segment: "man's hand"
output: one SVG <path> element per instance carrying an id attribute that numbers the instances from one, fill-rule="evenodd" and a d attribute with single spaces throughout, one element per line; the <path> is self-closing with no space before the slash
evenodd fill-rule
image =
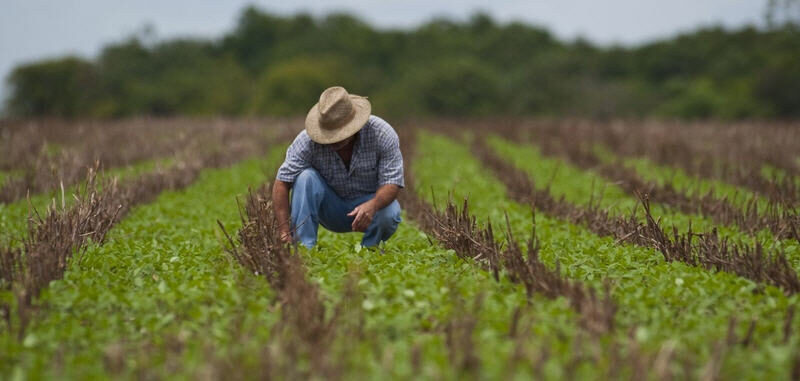
<path id="1" fill-rule="evenodd" d="M 346 215 L 355 218 L 351 226 L 353 231 L 364 232 L 370 225 L 374 216 L 378 210 L 376 200 L 372 199 L 359 205 Z"/>

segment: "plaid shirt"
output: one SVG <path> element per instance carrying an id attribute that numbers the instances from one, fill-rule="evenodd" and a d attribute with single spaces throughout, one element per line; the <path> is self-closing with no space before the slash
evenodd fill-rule
<path id="1" fill-rule="evenodd" d="M 304 129 L 288 148 L 285 161 L 278 170 L 277 180 L 289 183 L 293 183 L 298 175 L 305 169 L 310 167 L 316 169 L 334 191 L 343 199 L 351 199 L 375 193 L 380 186 L 387 184 L 395 184 L 403 188 L 404 184 L 402 155 L 399 146 L 399 138 L 393 128 L 384 120 L 372 114 L 362 129 L 357 133 L 350 164 L 349 171 L 340 156 L 329 147 L 312 141 Z"/>

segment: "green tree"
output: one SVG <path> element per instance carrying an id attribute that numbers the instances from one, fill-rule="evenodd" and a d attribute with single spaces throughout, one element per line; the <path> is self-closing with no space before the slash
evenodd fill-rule
<path id="1" fill-rule="evenodd" d="M 607 117 L 656 115 L 661 117 L 738 119 L 758 117 L 800 118 L 800 69 L 796 52 L 800 51 L 800 26 L 790 21 L 763 28 L 748 26 L 736 29 L 713 26 L 635 47 L 599 47 L 583 39 L 567 42 L 557 40 L 545 30 L 520 23 L 501 23 L 480 12 L 465 21 L 438 18 L 409 31 L 378 29 L 350 15 L 338 13 L 316 18 L 306 14 L 283 17 L 248 7 L 242 13 L 234 30 L 217 40 L 177 39 L 162 41 L 136 37 L 107 46 L 95 61 L 68 58 L 24 65 L 16 69 L 8 81 L 12 92 L 8 104 L 9 114 L 22 117 L 35 115 L 117 117 L 140 114 L 269 114 L 284 115 L 304 113 L 326 86 L 343 85 L 353 92 L 370 96 L 377 113 L 403 116 L 426 115 L 468 116 L 497 114 Z M 772 2 L 796 4 L 797 0 Z"/>
<path id="2" fill-rule="evenodd" d="M 68 57 L 62 59 L 43 61 L 17 67 L 13 70 L 8 79 L 12 94 L 7 103 L 7 110 L 10 115 L 19 117 L 44 116 L 74 117 L 87 114 L 91 107 L 91 103 L 97 95 L 97 73 L 92 63 L 75 57 Z"/>
<path id="3" fill-rule="evenodd" d="M 503 107 L 498 86 L 499 82 L 497 76 L 490 68 L 471 58 L 447 58 L 436 62 L 427 69 L 422 71 L 416 81 L 415 94 L 409 94 L 418 98 L 427 113 L 437 115 L 463 116 L 492 114 L 493 110 L 498 110 Z"/>
<path id="4" fill-rule="evenodd" d="M 347 86 L 349 91 L 357 94 L 359 89 L 348 86 L 349 78 L 345 65 L 335 58 L 327 57 L 300 57 L 270 66 L 260 77 L 255 86 L 251 104 L 248 110 L 254 114 L 279 115 L 293 115 L 305 113 L 314 104 L 318 101 L 320 93 L 329 86 L 342 85 Z"/>

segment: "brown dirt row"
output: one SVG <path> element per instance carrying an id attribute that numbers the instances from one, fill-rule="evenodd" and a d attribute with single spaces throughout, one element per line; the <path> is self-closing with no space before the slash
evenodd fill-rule
<path id="1" fill-rule="evenodd" d="M 252 136 L 263 133 L 264 126 L 281 126 L 290 121 L 277 119 L 226 119 L 154 118 L 145 117 L 110 121 L 91 121 L 35 120 L 0 123 L 0 146 L 5 154 L 0 159 L 0 169 L 5 170 L 24 168 L 29 163 L 37 160 L 42 151 L 52 151 L 69 150 L 80 156 L 87 156 L 91 163 L 98 160 L 111 167 L 125 165 L 151 157 L 171 156 L 186 146 L 198 147 L 214 141 L 227 140 L 231 134 L 246 134 Z"/>
<path id="2" fill-rule="evenodd" d="M 360 303 L 356 297 L 353 306 L 340 308 L 338 304 L 328 318 L 321 314 L 320 294 L 313 284 L 297 286 L 298 292 L 287 293 L 286 289 L 296 282 L 308 283 L 302 263 L 289 247 L 279 247 L 277 228 L 269 203 L 268 186 L 249 195 L 242 214 L 243 226 L 238 235 L 239 248 L 228 235 L 231 255 L 246 268 L 265 277 L 278 292 L 276 296 L 281 313 L 281 320 L 273 340 L 265 344 L 257 369 L 246 368 L 237 358 L 219 358 L 209 350 L 208 366 L 202 369 L 202 374 L 213 378 L 248 379 L 258 376 L 265 378 L 291 379 L 312 377 L 339 378 L 347 372 L 348 366 L 343 359 L 339 359 L 330 351 L 334 341 L 362 339 L 364 334 L 358 323 L 349 331 L 343 333 L 341 325 L 362 319 L 358 313 L 348 318 L 338 314 L 349 311 L 359 311 Z M 582 335 L 578 336 L 568 375 L 586 361 L 600 362 L 599 356 L 609 355 L 611 360 L 606 378 L 615 379 L 627 374 L 638 380 L 654 374 L 657 379 L 673 379 L 676 354 L 673 346 L 665 345 L 658 353 L 649 353 L 639 348 L 631 329 L 626 340 L 613 340 L 605 352 L 592 349 L 597 341 Z M 457 305 L 452 319 L 444 324 L 443 331 L 450 356 L 450 364 L 464 377 L 480 376 L 480 359 L 475 351 L 474 331 L 477 324 L 477 314 L 481 307 L 480 295 L 471 307 Z M 530 344 L 534 333 L 520 308 L 511 317 L 509 339 L 513 341 L 515 349 L 508 361 L 508 373 L 511 377 L 519 366 L 532 366 L 542 378 L 544 365 L 550 356 L 547 346 L 533 348 Z M 732 331 L 736 324 L 731 324 L 728 338 L 714 345 L 714 356 L 706 368 L 709 379 L 713 379 L 717 372 L 725 351 L 741 342 Z M 410 357 L 413 374 L 420 374 L 423 359 L 419 347 L 414 345 Z M 121 369 L 128 352 L 109 351 L 107 362 Z M 132 354 L 147 363 L 149 357 L 146 346 Z M 298 358 L 310 358 L 311 369 L 298 369 Z M 682 361 L 678 364 L 686 370 L 684 374 L 690 374 L 694 364 Z M 180 361 L 182 344 L 176 344 L 175 363 Z M 307 322 L 296 322 L 296 316 L 306 316 Z M 326 367 L 334 360 L 342 360 L 330 368 Z M 352 300 L 347 290 L 343 300 Z M 294 302 L 298 306 L 287 306 L 286 302 Z M 302 334 L 315 331 L 316 335 Z M 407 161 L 411 156 L 405 150 Z"/>
<path id="3" fill-rule="evenodd" d="M 414 156 L 415 135 L 413 131 L 403 131 L 401 135 L 405 164 L 406 187 L 401 193 L 401 202 L 407 215 L 442 246 L 454 250 L 459 257 L 472 260 L 491 270 L 497 280 L 499 267 L 503 269 L 511 281 L 523 284 L 529 297 L 537 293 L 549 298 L 565 297 L 579 315 L 583 334 L 578 335 L 573 346 L 576 350 L 572 355 L 571 364 L 567 366 L 567 374 L 572 375 L 579 365 L 586 362 L 603 363 L 608 360 L 606 379 L 616 379 L 627 373 L 632 379 L 644 379 L 650 377 L 661 380 L 674 379 L 676 367 L 681 368 L 684 375 L 692 374 L 696 367 L 701 366 L 705 379 L 717 379 L 725 353 L 735 346 L 747 346 L 751 338 L 752 330 L 744 337 L 736 337 L 736 318 L 731 318 L 726 339 L 711 344 L 713 356 L 707 364 L 696 364 L 693 359 L 676 353 L 673 345 L 667 342 L 655 353 L 643 350 L 634 337 L 636 327 L 631 327 L 622 337 L 615 332 L 620 329 L 613 324 L 617 306 L 610 297 L 610 290 L 606 288 L 604 297 L 598 297 L 593 289 L 577 281 L 565 278 L 558 269 L 550 270 L 538 258 L 539 243 L 534 226 L 524 254 L 513 235 L 507 218 L 504 244 L 497 243 L 490 223 L 481 228 L 469 212 L 467 200 L 460 209 L 449 201 L 442 212 L 418 197 L 414 185 L 413 175 L 409 169 L 411 160 Z M 458 365 L 464 374 L 475 374 L 480 368 L 479 360 L 473 352 L 472 332 L 476 324 L 475 316 L 480 306 L 481 297 L 477 297 L 472 311 L 461 308 L 461 317 L 453 320 L 447 327 L 447 342 L 451 349 L 451 362 Z M 514 351 L 507 368 L 510 378 L 521 363 L 532 364 L 535 371 L 540 372 L 550 355 L 547 348 L 531 348 L 530 344 L 533 333 L 522 317 L 525 306 L 517 309 L 511 319 L 509 337 L 514 343 Z M 612 337 L 611 341 L 598 341 L 603 336 Z M 538 373 L 538 379 L 545 376 Z"/>
<path id="4" fill-rule="evenodd" d="M 743 207 L 737 207 L 726 198 L 721 198 L 714 195 L 712 190 L 705 194 L 692 193 L 679 190 L 669 184 L 661 185 L 651 182 L 644 181 L 633 169 L 625 167 L 621 162 L 614 165 L 602 164 L 598 162 L 588 165 L 579 165 L 584 169 L 593 169 L 611 181 L 617 184 L 630 195 L 647 194 L 651 201 L 664 204 L 684 213 L 691 214 L 697 214 L 711 218 L 715 223 L 722 225 L 737 226 L 741 231 L 753 235 L 762 230 L 770 230 L 777 239 L 792 239 L 800 241 L 800 215 L 796 209 L 770 199 L 766 207 L 759 210 L 757 196 L 753 196 L 745 202 Z"/>
<path id="5" fill-rule="evenodd" d="M 263 375 L 269 378 L 307 379 L 313 376 L 337 379 L 342 376 L 341 364 L 333 355 L 333 340 L 342 334 L 343 327 L 340 323 L 344 307 L 352 302 L 354 296 L 351 289 L 332 313 L 328 313 L 317 285 L 307 279 L 305 265 L 296 250 L 280 241 L 279 225 L 273 211 L 269 184 L 265 184 L 255 192 L 249 192 L 242 216 L 242 226 L 237 235 L 238 243 L 226 232 L 222 222 L 217 222 L 230 243 L 227 251 L 246 269 L 265 278 L 276 293 L 276 301 L 280 306 L 281 315 L 271 337 L 280 350 L 273 352 L 265 351 Z M 304 359 L 308 359 L 310 366 L 306 371 L 299 368 Z M 352 312 L 361 308 L 347 308 Z M 360 337 L 363 333 L 350 333 Z M 358 324 L 359 331 L 364 328 Z"/>
<path id="6" fill-rule="evenodd" d="M 460 209 L 449 200 L 443 211 L 420 199 L 415 189 L 413 175 L 410 169 L 410 159 L 414 154 L 414 135 L 403 135 L 405 158 L 405 177 L 406 187 L 401 193 L 401 202 L 408 216 L 443 247 L 454 250 L 459 257 L 479 262 L 492 271 L 495 279 L 499 279 L 499 273 L 501 269 L 506 271 L 511 281 L 523 284 L 529 297 L 536 293 L 542 294 L 549 298 L 566 297 L 576 311 L 580 314 L 583 327 L 589 331 L 597 334 L 612 331 L 616 306 L 611 300 L 607 289 L 604 297 L 598 297 L 594 290 L 579 282 L 567 279 L 557 270 L 551 270 L 538 259 L 539 244 L 535 234 L 535 227 L 524 253 L 512 235 L 510 226 L 507 221 L 504 245 L 497 242 L 491 222 L 485 228 L 478 225 L 476 218 L 469 213 L 468 203 L 466 199 Z"/>
<path id="7" fill-rule="evenodd" d="M 250 191 L 242 215 L 242 226 L 235 241 L 226 231 L 223 225 L 219 224 L 229 243 L 228 252 L 244 267 L 257 275 L 264 276 L 276 293 L 276 303 L 280 305 L 281 316 L 266 347 L 273 346 L 272 350 L 263 350 L 263 366 L 256 373 L 269 379 L 306 379 L 316 377 L 328 379 L 338 379 L 348 372 L 347 366 L 346 351 L 337 353 L 333 345 L 341 347 L 343 341 L 365 339 L 363 310 L 352 273 L 342 299 L 331 311 L 327 311 L 317 285 L 307 279 L 306 270 L 300 255 L 290 246 L 279 241 L 279 226 L 272 208 L 269 185 L 264 185 L 255 192 Z M 473 310 L 467 310 L 462 306 L 457 306 L 459 313 L 441 327 L 453 369 L 465 375 L 473 374 L 481 368 L 471 339 L 476 322 L 476 313 L 480 307 L 478 302 Z M 412 349 L 411 364 L 414 373 L 419 373 L 422 361 L 418 347 Z M 309 369 L 299 369 L 305 358 L 310 364 Z M 453 295 L 454 301 L 459 302 L 458 296 Z"/>
<path id="8" fill-rule="evenodd" d="M 525 137 L 538 143 L 546 153 L 576 158 L 574 150 L 582 149 L 586 152 L 595 144 L 601 144 L 622 157 L 646 157 L 660 164 L 676 167 L 698 176 L 718 179 L 753 190 L 757 193 L 783 205 L 796 206 L 800 200 L 800 190 L 792 178 L 778 179 L 765 178 L 761 173 L 763 165 L 768 165 L 781 169 L 793 176 L 800 176 L 800 165 L 796 162 L 800 149 L 800 128 L 793 124 L 746 124 L 683 123 L 645 122 L 640 123 L 620 122 L 603 123 L 563 120 L 564 121 L 505 123 L 495 127 L 512 136 Z"/>
<path id="9" fill-rule="evenodd" d="M 566 156 L 564 150 L 580 149 L 588 153 L 596 145 L 602 145 L 622 157 L 645 157 L 659 164 L 680 168 L 693 175 L 720 180 L 749 189 L 782 205 L 795 206 L 800 205 L 800 191 L 796 179 L 800 177 L 800 163 L 798 159 L 800 148 L 800 129 L 796 123 L 684 123 L 656 121 L 592 121 L 576 119 L 496 119 L 462 120 L 450 119 L 425 121 L 420 124 L 435 130 L 460 135 L 466 130 L 472 130 L 480 134 L 490 132 L 521 141 L 532 141 L 538 144 L 546 154 Z M 784 171 L 791 176 L 783 178 L 765 178 L 762 174 L 762 168 L 765 164 Z"/>
<path id="10" fill-rule="evenodd" d="M 33 311 L 33 301 L 50 282 L 62 278 L 72 256 L 80 256 L 90 241 L 103 243 L 108 231 L 128 213 L 134 206 L 154 200 L 163 191 L 184 188 L 193 182 L 204 168 L 227 166 L 248 156 L 264 152 L 269 142 L 263 139 L 252 146 L 230 146 L 228 150 L 191 158 L 166 169 L 161 169 L 124 181 L 109 177 L 98 181 L 96 168 L 90 169 L 86 182 L 74 196 L 75 202 L 69 208 L 54 201 L 43 215 L 34 209 L 31 214 L 27 235 L 21 248 L 0 248 L 0 284 L 7 290 L 12 290 L 16 298 L 16 309 L 19 319 L 18 333 L 21 338 Z M 13 326 L 11 304 L 5 303 L 0 306 L 9 329 Z"/>
<path id="11" fill-rule="evenodd" d="M 770 197 L 766 208 L 758 208 L 758 196 L 754 195 L 745 202 L 743 207 L 736 206 L 726 198 L 717 197 L 710 191 L 705 194 L 693 193 L 687 190 L 680 190 L 669 184 L 662 185 L 643 180 L 635 170 L 620 163 L 608 164 L 603 162 L 584 144 L 580 142 L 565 143 L 569 137 L 576 134 L 569 129 L 562 128 L 552 133 L 540 134 L 534 139 L 545 154 L 564 159 L 583 169 L 595 171 L 616 184 L 631 195 L 648 194 L 651 201 L 665 204 L 682 212 L 692 214 L 696 213 L 711 218 L 716 224 L 736 226 L 746 233 L 754 234 L 761 230 L 766 229 L 772 232 L 776 238 L 800 240 L 800 215 L 797 208 Z"/>
<path id="12" fill-rule="evenodd" d="M 765 179 L 761 174 L 762 165 L 767 165 L 782 169 L 792 176 L 800 176 L 800 164 L 796 161 L 800 147 L 800 129 L 796 123 L 749 123 L 727 124 L 705 123 L 696 124 L 664 123 L 646 123 L 642 124 L 616 123 L 610 126 L 602 136 L 604 144 L 624 156 L 645 156 L 659 163 L 679 167 L 693 174 L 711 178 L 718 178 L 753 190 L 772 199 L 790 205 L 797 205 L 800 190 L 794 181 Z"/>
<path id="13" fill-rule="evenodd" d="M 409 218 L 417 223 L 420 228 L 441 246 L 453 250 L 460 258 L 474 262 L 489 270 L 498 281 L 501 268 L 505 270 L 512 282 L 523 284 L 530 299 L 536 292 L 552 299 L 564 296 L 580 317 L 580 325 L 595 345 L 601 336 L 613 333 L 616 305 L 611 301 L 607 289 L 605 297 L 598 297 L 593 290 L 576 281 L 572 281 L 563 277 L 558 270 L 550 270 L 539 260 L 538 253 L 539 245 L 534 230 L 525 253 L 519 248 L 507 225 L 506 244 L 497 243 L 491 223 L 482 228 L 470 212 L 466 199 L 460 209 L 449 200 L 442 211 L 418 197 L 410 164 L 415 154 L 415 131 L 406 129 L 400 132 L 404 156 L 405 189 L 400 193 L 400 202 Z M 457 307 L 458 312 L 445 326 L 446 341 L 451 363 L 459 372 L 462 377 L 476 376 L 481 371 L 480 359 L 477 355 L 473 335 L 482 298 L 479 294 L 470 309 L 459 303 Z M 549 355 L 546 350 L 531 350 L 530 345 L 532 332 L 521 320 L 524 306 L 517 309 L 511 318 L 509 337 L 515 344 L 514 354 L 508 360 L 508 373 L 510 377 L 522 362 L 531 362 L 535 372 L 540 372 Z M 576 353 L 573 360 L 576 364 L 593 360 Z M 644 359 L 645 355 L 636 350 L 630 358 Z M 615 364 L 616 369 L 629 364 Z"/>
<path id="14" fill-rule="evenodd" d="M 648 223 L 640 223 L 635 211 L 626 216 L 613 216 L 594 205 L 582 207 L 554 197 L 545 189 L 537 189 L 528 175 L 499 157 L 485 144 L 479 142 L 475 146 L 476 155 L 481 158 L 482 162 L 496 174 L 496 178 L 504 183 L 511 198 L 523 204 L 529 205 L 549 215 L 584 226 L 598 235 L 615 237 L 618 242 L 625 242 L 656 249 L 661 253 L 667 261 L 680 261 L 709 269 L 733 273 L 760 283 L 770 284 L 780 288 L 787 294 L 793 294 L 800 291 L 800 280 L 786 258 L 785 253 L 778 251 L 767 252 L 762 246 L 731 242 L 718 236 L 716 230 L 700 234 L 690 231 L 679 234 L 675 228 L 670 235 L 650 213 L 648 197 L 645 195 L 641 197 Z"/>
<path id="15" fill-rule="evenodd" d="M 99 162 L 102 168 L 113 168 L 151 159 L 174 157 L 178 161 L 202 153 L 213 155 L 233 147 L 237 150 L 257 147 L 259 141 L 266 139 L 269 132 L 264 126 L 277 126 L 280 134 L 286 127 L 286 121 L 248 120 L 230 121 L 224 120 L 161 119 L 133 119 L 113 122 L 85 122 L 31 121 L 0 125 L 0 149 L 4 154 L 0 161 L 0 169 L 22 172 L 0 184 L 0 202 L 9 203 L 23 198 L 29 193 L 38 193 L 56 189 L 63 184 L 68 187 L 86 177 L 87 169 Z"/>

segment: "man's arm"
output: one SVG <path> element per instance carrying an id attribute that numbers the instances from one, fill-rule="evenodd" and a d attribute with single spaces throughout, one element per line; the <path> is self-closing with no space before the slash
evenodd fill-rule
<path id="1" fill-rule="evenodd" d="M 351 217 L 355 217 L 352 226 L 352 230 L 363 232 L 368 228 L 375 214 L 380 210 L 392 203 L 397 197 L 400 187 L 394 184 L 385 184 L 379 188 L 373 198 L 361 204 L 347 215 Z"/>
<path id="2" fill-rule="evenodd" d="M 282 242 L 289 243 L 292 241 L 291 226 L 289 203 L 289 191 L 292 187 L 292 183 L 288 183 L 280 180 L 275 180 L 272 191 L 272 201 L 275 214 L 279 227 L 280 238 Z"/>

